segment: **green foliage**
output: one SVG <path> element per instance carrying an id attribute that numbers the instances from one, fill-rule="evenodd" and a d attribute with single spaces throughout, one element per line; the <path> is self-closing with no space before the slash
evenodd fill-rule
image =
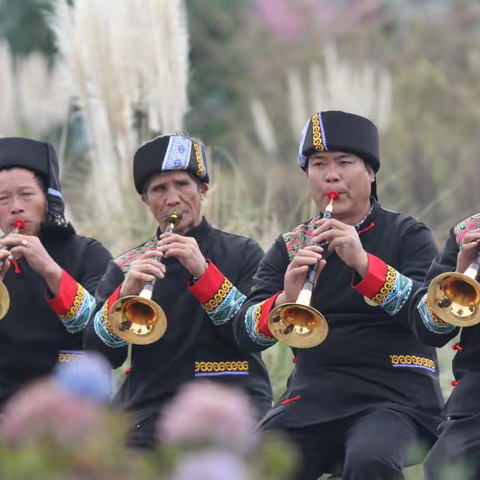
<path id="1" fill-rule="evenodd" d="M 44 13 L 50 9 L 51 5 L 50 0 L 3 0 L 0 4 L 0 37 L 5 36 L 9 42 L 13 52 L 17 55 L 25 55 L 35 51 L 40 51 L 51 57 L 54 53 L 53 37 L 47 27 Z"/>

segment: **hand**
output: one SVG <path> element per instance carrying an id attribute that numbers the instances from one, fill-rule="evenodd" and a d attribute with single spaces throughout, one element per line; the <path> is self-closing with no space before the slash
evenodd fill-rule
<path id="1" fill-rule="evenodd" d="M 120 289 L 119 298 L 132 295 L 138 295 L 144 288 L 146 284 L 155 280 L 164 278 L 166 268 L 161 262 L 157 261 L 162 258 L 164 254 L 157 250 L 153 250 L 145 253 L 136 260 L 132 262 L 130 269 Z"/>
<path id="2" fill-rule="evenodd" d="M 338 256 L 349 266 L 353 268 L 364 278 L 368 271 L 368 256 L 362 245 L 358 234 L 354 227 L 343 223 L 334 219 L 323 219 L 318 222 L 318 227 L 313 233 L 312 241 L 318 243 L 325 241 L 329 242 L 328 250 L 331 251 L 335 250 Z"/>
<path id="3" fill-rule="evenodd" d="M 60 293 L 60 284 L 62 276 L 62 269 L 52 258 L 46 250 L 38 237 L 34 236 L 18 234 L 6 235 L 1 241 L 0 239 L 0 246 L 11 246 L 10 254 L 23 256 L 33 270 L 45 279 L 50 290 L 56 297 Z"/>
<path id="4" fill-rule="evenodd" d="M 193 237 L 187 237 L 172 233 L 165 233 L 160 236 L 160 240 L 157 247 L 159 251 L 164 253 L 166 257 L 170 257 L 177 258 L 182 265 L 194 276 L 200 277 L 206 271 L 206 260 L 200 250 L 196 241 Z"/>
<path id="5" fill-rule="evenodd" d="M 11 264 L 8 258 L 11 254 L 8 250 L 0 250 L 0 261 L 1 261 L 5 259 L 5 261 L 1 270 L 0 271 L 0 282 L 4 282 L 5 277 Z"/>
<path id="6" fill-rule="evenodd" d="M 457 263 L 456 272 L 463 274 L 474 260 L 476 256 L 479 251 L 480 245 L 480 228 L 472 230 L 468 233 L 465 236 L 457 258 Z"/>
<path id="7" fill-rule="evenodd" d="M 315 287 L 319 276 L 326 264 L 326 261 L 322 257 L 323 248 L 313 245 L 298 251 L 291 263 L 289 265 L 285 274 L 284 281 L 284 291 L 276 298 L 275 306 L 286 303 L 291 303 L 296 302 L 298 296 L 302 289 L 305 282 L 309 266 L 319 262 L 316 276 L 314 286 Z"/>

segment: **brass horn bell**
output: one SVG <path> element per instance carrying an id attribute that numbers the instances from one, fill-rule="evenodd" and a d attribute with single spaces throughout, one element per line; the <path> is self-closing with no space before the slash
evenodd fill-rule
<path id="1" fill-rule="evenodd" d="M 273 309 L 270 314 L 268 320 L 268 326 L 273 336 L 278 340 L 294 348 L 310 348 L 316 346 L 324 341 L 328 334 L 328 324 L 324 316 L 314 308 L 309 305 L 313 292 L 303 289 L 295 303 L 288 303 L 280 305 Z"/>
<path id="2" fill-rule="evenodd" d="M 115 303 L 110 311 L 109 319 L 112 330 L 114 334 L 126 341 L 133 344 L 144 345 L 156 342 L 164 335 L 167 327 L 167 320 L 164 310 L 155 302 L 151 298 L 152 291 L 144 289 L 138 296 L 127 296 L 120 299 Z"/>
<path id="3" fill-rule="evenodd" d="M 8 311 L 10 307 L 10 296 L 8 290 L 3 282 L 0 281 L 0 320 L 4 318 Z"/>
<path id="4" fill-rule="evenodd" d="M 8 311 L 10 307 L 10 296 L 7 288 L 4 283 L 0 280 L 0 321 L 4 318 Z M 18 234 L 25 226 L 25 220 L 21 219 L 16 219 L 14 222 L 14 230 L 9 234 Z M 0 270 L 2 269 L 5 263 L 5 259 L 0 262 Z M 13 247 L 3 247 L 2 250 L 9 250 Z"/>
<path id="5" fill-rule="evenodd" d="M 436 277 L 431 283 L 428 289 L 428 298 L 433 314 L 440 319 L 449 324 L 461 327 L 466 327 L 475 325 L 480 322 L 480 284 L 476 279 L 478 275 L 478 270 L 473 263 L 463 274 L 455 272 L 447 272 Z"/>

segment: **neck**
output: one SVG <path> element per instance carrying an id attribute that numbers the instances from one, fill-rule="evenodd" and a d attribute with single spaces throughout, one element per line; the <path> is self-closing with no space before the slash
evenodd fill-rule
<path id="1" fill-rule="evenodd" d="M 364 219 L 369 212 L 372 206 L 368 198 L 367 203 L 363 204 L 362 208 L 359 208 L 354 211 L 343 212 L 336 215 L 335 206 L 333 210 L 333 215 L 332 215 L 334 219 L 338 220 L 347 225 L 355 226 Z"/>
<path id="2" fill-rule="evenodd" d="M 190 224 L 183 227 L 176 228 L 174 231 L 176 234 L 184 236 L 186 235 L 201 224 L 203 219 L 201 213 L 194 225 Z"/>

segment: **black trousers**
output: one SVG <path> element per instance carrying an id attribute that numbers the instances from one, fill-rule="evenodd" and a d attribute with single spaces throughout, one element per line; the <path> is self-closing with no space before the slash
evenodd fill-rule
<path id="1" fill-rule="evenodd" d="M 480 480 L 480 414 L 472 416 L 454 419 L 450 419 L 441 424 L 439 428 L 440 436 L 437 442 L 427 456 L 424 466 L 426 478 L 429 480 L 447 480 L 451 479 L 474 480 Z"/>
<path id="2" fill-rule="evenodd" d="M 408 415 L 387 408 L 368 411 L 358 415 L 317 425 L 300 428 L 285 428 L 283 424 L 286 413 L 282 412 L 269 418 L 265 418 L 259 425 L 260 430 L 279 431 L 296 444 L 300 453 L 300 465 L 295 480 L 314 480 L 326 473 L 341 473 L 344 480 L 390 480 L 405 479 L 401 471 L 407 466 L 420 463 L 433 440 L 422 434 L 421 429 Z"/>

